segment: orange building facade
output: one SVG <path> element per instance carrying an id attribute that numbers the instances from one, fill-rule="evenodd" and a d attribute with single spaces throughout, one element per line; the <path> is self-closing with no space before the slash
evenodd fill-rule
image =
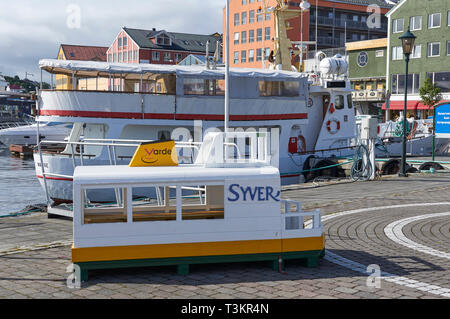
<path id="1" fill-rule="evenodd" d="M 352 0 L 308 0 L 311 6 L 310 10 L 302 13 L 303 17 L 288 20 L 287 35 L 290 40 L 294 42 L 301 41 L 315 41 L 315 20 L 316 2 L 318 9 L 318 49 L 337 47 L 344 47 L 346 42 L 357 41 L 367 39 L 387 37 L 387 25 L 383 24 L 381 28 L 366 32 L 362 27 L 371 13 L 368 9 L 368 5 L 378 1 L 380 5 L 380 12 L 384 20 L 384 15 L 391 7 L 378 0 L 356 2 Z M 274 14 L 269 12 L 268 8 L 276 6 L 277 0 L 230 0 L 229 8 L 230 50 L 230 66 L 255 68 L 268 67 L 267 59 L 271 51 L 274 50 L 275 24 Z M 299 9 L 300 0 L 285 1 L 290 7 Z M 226 9 L 223 8 L 223 22 L 224 40 L 226 35 Z M 343 36 L 347 34 L 346 39 L 339 39 L 339 35 Z M 299 25 L 303 19 L 303 28 Z M 298 61 L 293 61 L 293 64 L 298 64 Z"/>

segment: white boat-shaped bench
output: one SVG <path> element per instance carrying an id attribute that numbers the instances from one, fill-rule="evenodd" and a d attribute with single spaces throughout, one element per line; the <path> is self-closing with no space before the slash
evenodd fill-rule
<path id="1" fill-rule="evenodd" d="M 200 155 L 195 163 L 170 167 L 140 167 L 118 166 L 112 171 L 110 166 L 91 166 L 77 167 L 74 176 L 74 242 L 72 250 L 72 261 L 80 270 L 81 280 L 87 281 L 89 269 L 97 269 L 164 265 L 176 265 L 179 274 L 188 274 L 190 264 L 247 261 L 272 261 L 275 270 L 287 259 L 306 259 L 308 267 L 316 266 L 326 247 L 319 209 L 312 212 L 302 212 L 300 202 L 281 200 L 280 171 L 272 164 L 267 145 L 267 135 L 250 134 L 250 147 L 253 151 L 245 159 L 235 155 L 229 142 L 238 135 L 250 133 L 234 133 L 225 137 L 225 133 L 210 133 L 200 148 Z M 85 200 L 85 193 L 91 189 L 115 189 L 119 194 L 117 203 L 95 207 Z M 154 188 L 161 195 L 157 201 L 137 199 L 132 195 L 141 188 Z M 308 217 L 312 220 L 305 229 L 304 222 Z"/>

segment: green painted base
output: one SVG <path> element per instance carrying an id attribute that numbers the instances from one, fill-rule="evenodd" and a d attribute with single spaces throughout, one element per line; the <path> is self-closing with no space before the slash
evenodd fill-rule
<path id="1" fill-rule="evenodd" d="M 316 251 L 310 251 L 298 252 L 261 254 L 241 255 L 210 256 L 174 258 L 154 259 L 126 260 L 76 263 L 81 269 L 81 281 L 84 282 L 88 281 L 88 271 L 96 269 L 134 268 L 137 267 L 164 266 L 171 266 L 176 265 L 178 275 L 185 276 L 189 274 L 189 265 L 194 264 L 224 263 L 235 262 L 264 261 L 271 261 L 273 270 L 277 271 L 285 269 L 285 260 L 305 259 L 307 267 L 318 267 L 319 258 L 323 257 L 325 250 L 318 250 Z"/>

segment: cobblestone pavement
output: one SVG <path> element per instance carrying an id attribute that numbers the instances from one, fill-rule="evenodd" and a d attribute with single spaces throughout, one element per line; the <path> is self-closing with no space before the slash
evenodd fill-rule
<path id="1" fill-rule="evenodd" d="M 408 179 L 388 178 L 382 181 L 338 184 L 332 183 L 321 183 L 319 188 L 306 185 L 285 187 L 283 198 L 302 200 L 304 209 L 321 208 L 324 218 L 323 224 L 327 237 L 327 254 L 317 268 L 306 268 L 301 261 L 287 261 L 284 273 L 275 272 L 268 263 L 262 262 L 227 264 L 191 265 L 191 274 L 185 277 L 177 275 L 174 267 L 162 267 L 91 271 L 89 282 L 83 284 L 81 289 L 69 289 L 66 284 L 67 268 L 70 264 L 70 241 L 72 234 L 71 221 L 62 219 L 47 219 L 46 215 L 38 214 L 22 217 L 0 219 L 0 298 L 132 298 L 212 298 L 249 298 L 287 299 L 294 298 L 445 298 L 450 296 L 450 261 L 446 256 L 435 256 L 404 245 L 386 236 L 385 229 L 389 224 L 406 218 L 430 214 L 450 212 L 450 174 L 425 175 L 411 175 Z M 450 247 L 450 218 L 446 216 L 416 220 L 406 224 L 402 229 L 404 236 L 413 242 L 448 254 Z M 372 287 L 373 279 L 366 270 L 368 265 L 378 265 L 382 275 L 379 288 Z M 413 203 L 445 203 L 440 205 L 404 206 Z M 369 207 L 378 207 L 391 205 L 399 206 L 374 210 L 358 210 Z M 348 212 L 333 216 L 339 212 Z"/>

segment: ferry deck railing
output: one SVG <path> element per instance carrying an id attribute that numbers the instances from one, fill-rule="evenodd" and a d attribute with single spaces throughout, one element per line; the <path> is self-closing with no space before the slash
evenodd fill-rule
<path id="1" fill-rule="evenodd" d="M 138 147 L 143 143 L 155 142 L 151 140 L 103 139 L 87 138 L 78 142 L 70 141 L 52 141 L 46 140 L 39 141 L 37 147 L 40 154 L 40 161 L 45 190 L 48 204 L 50 207 L 50 200 L 47 182 L 47 177 L 52 177 L 68 179 L 73 179 L 73 176 L 53 173 L 46 173 L 45 170 L 42 154 L 42 145 L 52 145 L 56 144 L 63 145 L 70 148 L 71 153 L 60 153 L 60 155 L 66 155 L 71 157 L 74 171 L 77 166 L 85 166 L 85 157 L 89 158 L 93 156 L 84 154 L 86 146 L 97 146 L 106 147 L 109 160 L 109 165 L 113 166 L 117 166 L 117 162 L 118 158 L 117 153 L 117 148 L 124 147 Z M 198 152 L 202 142 L 192 142 L 176 141 L 175 144 L 177 148 L 185 148 L 192 149 Z M 236 143 L 224 142 L 224 147 L 232 147 L 236 149 L 239 159 L 242 155 Z M 156 188 L 156 198 L 159 205 L 162 205 L 163 201 L 160 189 Z M 119 189 L 115 189 L 115 197 L 118 204 L 122 203 L 123 199 L 120 194 Z M 200 202 L 202 202 L 202 193 L 206 190 L 198 186 L 197 188 L 188 188 L 191 190 L 199 192 Z M 80 158 L 80 165 L 77 165 L 76 157 Z M 88 199 L 87 194 L 85 194 L 87 200 Z M 80 147 L 77 151 L 76 147 Z"/>

